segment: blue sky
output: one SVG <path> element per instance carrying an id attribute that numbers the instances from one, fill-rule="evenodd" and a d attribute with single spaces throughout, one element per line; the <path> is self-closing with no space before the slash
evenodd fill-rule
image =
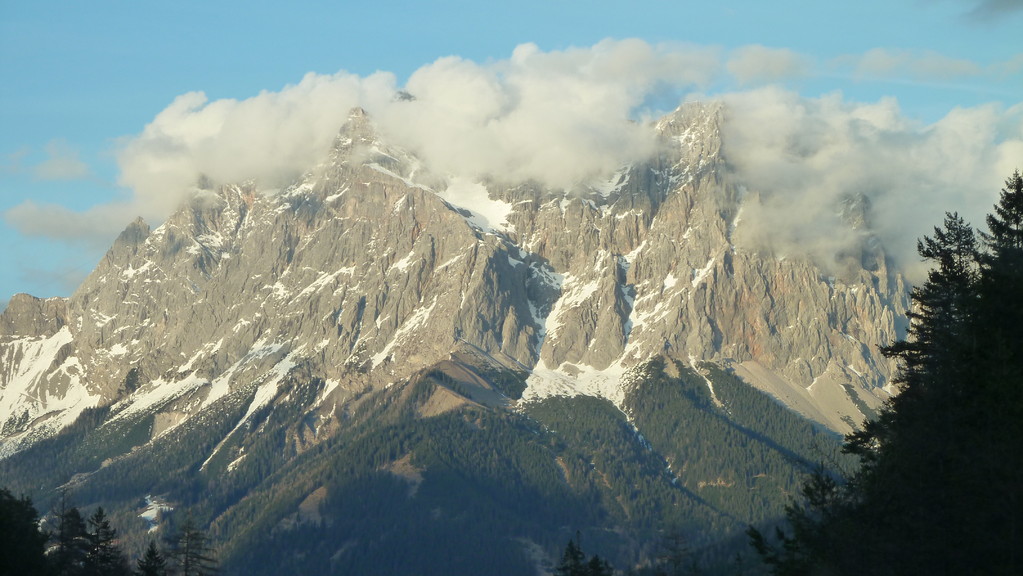
<path id="1" fill-rule="evenodd" d="M 945 167 L 958 144 L 979 169 L 995 173 L 971 189 L 973 177 L 932 198 L 957 203 L 978 196 L 979 214 L 994 201 L 1005 170 L 1023 166 L 1023 111 L 1023 0 L 896 0 L 835 3 L 786 0 L 771 2 L 602 1 L 436 2 L 144 2 L 126 1 L 65 2 L 0 0 L 0 242 L 0 302 L 21 291 L 44 297 L 69 295 L 136 211 L 156 226 L 172 195 L 138 166 L 153 158 L 153 135 L 144 131 L 163 113 L 164 122 L 209 123 L 218 101 L 231 110 L 290 98 L 288 106 L 330 107 L 330 94 L 350 94 L 335 86 L 345 82 L 360 94 L 374 91 L 371 84 L 400 89 L 410 80 L 423 92 L 493 81 L 498 100 L 513 82 L 511 69 L 526 75 L 557 69 L 556 57 L 598 65 L 625 59 L 646 73 L 607 67 L 606 79 L 581 79 L 583 90 L 605 89 L 604 83 L 644 83 L 646 93 L 609 89 L 609 103 L 621 100 L 632 115 L 671 110 L 680 100 L 733 95 L 739 114 L 777 135 L 790 130 L 789 141 L 810 124 L 766 113 L 759 103 L 768 101 L 820 120 L 812 125 L 847 126 L 866 115 L 883 124 L 891 142 L 904 137 L 920 142 L 913 155 Z M 179 135 L 189 152 L 180 158 L 183 174 L 216 144 L 237 146 L 228 135 L 199 145 L 194 133 Z M 748 168 L 775 175 L 769 159 L 749 153 Z M 842 148 L 837 156 L 844 165 L 870 157 Z M 741 141 L 769 149 L 763 134 L 743 133 Z M 472 106 L 477 101 L 448 94 L 449 102 Z M 967 207 L 934 205 L 926 216 L 943 211 Z M 179 96 L 202 91 L 206 99 L 180 100 Z M 229 166 L 221 173 L 236 176 L 243 166 Z M 883 187 L 889 182 L 879 175 L 869 185 Z M 491 165 L 482 157 L 474 166 L 481 170 Z M 892 188 L 911 186 L 897 177 Z M 778 177 L 778 188 L 795 182 Z"/>

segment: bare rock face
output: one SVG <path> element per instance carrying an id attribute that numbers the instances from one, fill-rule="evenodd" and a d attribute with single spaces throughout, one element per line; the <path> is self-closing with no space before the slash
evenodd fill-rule
<path id="1" fill-rule="evenodd" d="M 720 135 L 722 108 L 717 105 L 686 105 L 652 127 L 663 141 L 662 153 L 644 163 L 620 168 L 610 178 L 571 190 L 549 190 L 533 183 L 474 182 L 479 204 L 457 204 L 448 192 L 456 183 L 431 173 L 415 157 L 380 140 L 365 112 L 355 109 L 323 162 L 286 190 L 265 194 L 254 182 L 197 188 L 188 203 L 154 231 L 141 220 L 131 223 L 72 298 L 42 301 L 17 295 L 0 318 L 0 414 L 13 414 L 0 437 L 0 455 L 67 425 L 86 406 L 111 403 L 114 416 L 144 407 L 158 410 L 172 427 L 238 390 L 256 390 L 249 412 L 272 400 L 279 383 L 296 369 L 326 381 L 335 405 L 367 390 L 402 382 L 424 369 L 467 354 L 496 366 L 532 372 L 523 400 L 561 393 L 601 394 L 622 405 L 628 369 L 657 356 L 723 364 L 823 424 L 843 431 L 883 398 L 894 367 L 877 350 L 892 341 L 905 310 L 905 285 L 866 233 L 861 253 L 837 275 L 807 259 L 782 258 L 734 243 L 747 192 L 726 161 Z M 505 221 L 492 221 L 495 208 Z"/>
<path id="2" fill-rule="evenodd" d="M 745 188 L 726 163 L 720 138 L 721 106 L 690 105 L 662 120 L 656 127 L 665 145 L 661 157 L 619 172 L 611 182 L 569 198 L 553 199 L 533 211 L 515 214 L 521 243 L 550 263 L 560 276 L 561 297 L 545 320 L 546 335 L 540 365 L 555 374 L 535 372 L 527 396 L 572 392 L 563 375 L 603 373 L 634 366 L 660 354 L 689 363 L 710 361 L 725 365 L 805 414 L 837 430 L 847 431 L 883 400 L 895 366 L 879 354 L 879 347 L 893 342 L 906 308 L 906 287 L 869 234 L 864 234 L 860 254 L 824 268 L 806 258 L 783 258 L 735 243 L 735 231 L 740 227 Z M 612 382 L 587 391 L 619 399 L 622 387 Z M 863 225 L 863 206 L 858 213 L 848 207 L 851 227 Z"/>
<path id="3" fill-rule="evenodd" d="M 0 338 L 7 336 L 52 336 L 67 324 L 68 315 L 67 302 L 63 299 L 57 298 L 41 299 L 25 294 L 17 294 L 12 297 L 7 308 L 0 316 Z"/>

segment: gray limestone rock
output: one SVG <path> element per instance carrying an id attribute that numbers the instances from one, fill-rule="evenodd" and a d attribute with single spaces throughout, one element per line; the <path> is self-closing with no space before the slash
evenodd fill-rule
<path id="1" fill-rule="evenodd" d="M 254 183 L 202 185 L 182 208 L 153 231 L 139 219 L 128 226 L 93 273 L 70 298 L 43 301 L 19 294 L 0 318 L 0 354 L 9 364 L 0 376 L 0 406 L 11 413 L 60 414 L 50 433 L 90 404 L 113 404 L 114 416 L 145 406 L 173 426 L 228 394 L 259 389 L 252 404 L 272 401 L 278 383 L 297 367 L 330 383 L 333 397 L 342 399 L 405 380 L 466 350 L 494 365 L 534 372 L 525 399 L 560 392 L 593 393 L 584 387 L 549 388 L 552 373 L 570 382 L 581 372 L 617 374 L 657 356 L 723 364 L 811 417 L 841 431 L 863 415 L 857 406 L 880 402 L 895 367 L 877 349 L 894 341 L 906 308 L 906 287 L 868 231 L 869 205 L 851 198 L 845 207 L 851 227 L 862 229 L 862 247 L 842 257 L 843 268 L 831 271 L 806 258 L 784 257 L 735 244 L 747 189 L 729 166 L 720 128 L 725 110 L 718 104 L 687 104 L 655 125 L 663 150 L 646 162 L 620 168 L 605 181 L 567 191 L 547 189 L 535 183 L 480 182 L 488 201 L 508 206 L 505 227 L 483 225 L 471 205 L 454 205 L 444 197 L 447 180 L 431 173 L 412 155 L 380 140 L 364 110 L 354 110 L 322 162 L 284 190 L 267 194 Z M 0 456 L 32 436 L 24 426 L 0 439 Z M 619 378 L 598 392 L 620 402 L 626 381 Z M 136 391 L 125 391 L 123 383 L 131 370 L 145 376 Z M 51 341 L 32 356 L 26 346 Z"/>
<path id="2" fill-rule="evenodd" d="M 16 294 L 11 299 L 8 306 L 0 316 L 0 338 L 7 336 L 52 336 L 68 323 L 68 310 L 66 300 L 61 298 L 40 299 L 26 294 Z"/>

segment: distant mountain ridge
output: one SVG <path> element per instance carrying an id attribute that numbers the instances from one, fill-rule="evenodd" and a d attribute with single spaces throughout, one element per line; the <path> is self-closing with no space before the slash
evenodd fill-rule
<path id="1" fill-rule="evenodd" d="M 354 419 L 383 400 L 415 407 L 413 418 L 430 419 L 476 409 L 516 414 L 566 396 L 603 398 L 632 420 L 652 361 L 681 381 L 699 374 L 707 393 L 686 392 L 706 411 L 727 410 L 714 381 L 737 376 L 826 428 L 843 433 L 858 423 L 883 400 L 895 366 L 878 349 L 896 339 L 907 307 L 906 285 L 865 228 L 857 251 L 844 256 L 839 274 L 804 258 L 780 258 L 734 244 L 744 203 L 758 200 L 729 164 L 720 128 L 726 112 L 720 104 L 686 104 L 652 126 L 664 146 L 648 162 L 609 168 L 610 178 L 565 191 L 530 183 L 476 181 L 431 173 L 413 154 L 382 141 L 364 110 L 354 110 L 322 163 L 280 193 L 262 193 L 255 183 L 203 184 L 180 210 L 154 230 L 141 219 L 130 224 L 71 298 L 42 300 L 18 294 L 0 317 L 0 456 L 9 458 L 53 438 L 94 407 L 104 407 L 97 431 L 123 428 L 121 451 L 103 454 L 112 463 L 203 428 L 208 436 L 190 474 L 235 470 L 245 461 L 268 413 L 295 404 L 287 441 L 299 454 L 346 432 Z M 854 202 L 844 208 L 852 228 L 865 226 Z"/>

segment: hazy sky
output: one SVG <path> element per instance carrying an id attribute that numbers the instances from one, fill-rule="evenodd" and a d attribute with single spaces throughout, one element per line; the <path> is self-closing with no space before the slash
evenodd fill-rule
<path id="1" fill-rule="evenodd" d="M 123 1 L 65 2 L 0 0 L 0 242 L 0 302 L 19 291 L 41 296 L 69 295 L 134 216 L 143 215 L 154 227 L 174 207 L 198 171 L 222 180 L 257 177 L 268 186 L 282 182 L 323 150 L 353 104 L 365 106 L 388 134 L 454 174 L 503 173 L 564 185 L 607 162 L 628 161 L 650 144 L 632 123 L 669 111 L 684 100 L 723 98 L 732 110 L 726 135 L 734 161 L 758 181 L 770 198 L 754 215 L 771 230 L 781 230 L 780 247 L 818 242 L 819 211 L 844 192 L 867 192 L 882 215 L 877 223 L 893 252 L 905 256 L 946 210 L 959 210 L 975 223 L 992 206 L 1005 177 L 1023 161 L 1023 0 L 895 0 L 834 3 L 789 0 L 733 2 L 555 0 L 506 2 L 399 2 Z M 394 106 L 393 92 L 404 89 L 418 96 L 414 107 Z"/>

